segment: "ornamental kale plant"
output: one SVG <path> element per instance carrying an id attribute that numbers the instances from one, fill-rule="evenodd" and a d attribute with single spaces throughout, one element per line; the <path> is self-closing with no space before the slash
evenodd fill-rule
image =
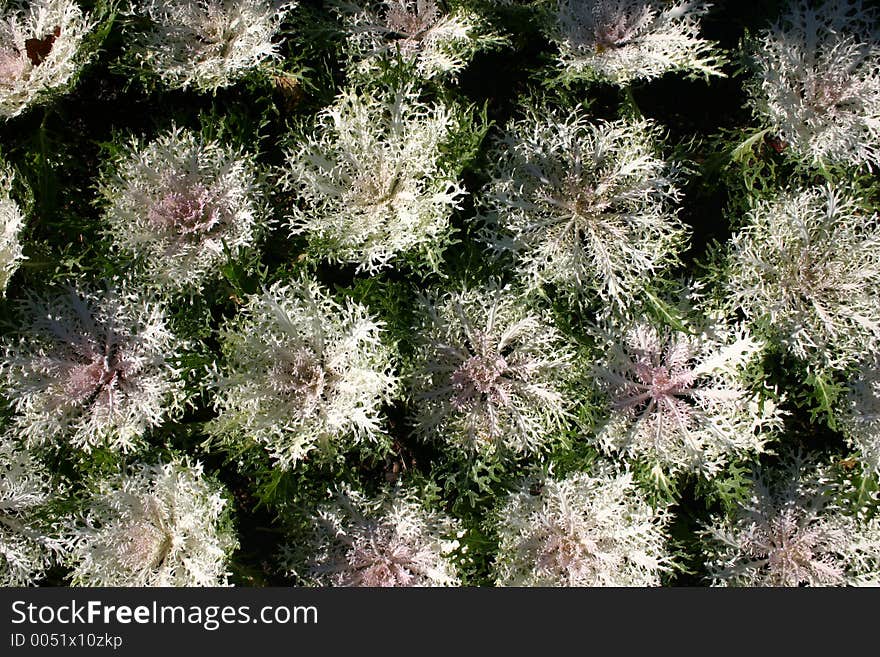
<path id="1" fill-rule="evenodd" d="M 113 170 L 102 183 L 101 192 L 107 203 L 106 217 L 110 234 L 122 250 L 140 258 L 147 278 L 157 285 L 177 288 L 198 283 L 230 257 L 253 245 L 261 211 L 257 174 L 252 158 L 214 141 L 204 140 L 193 133 L 176 127 L 146 145 L 135 139 L 113 164 Z"/>
<path id="2" fill-rule="evenodd" d="M 781 416 L 775 403 L 746 388 L 743 382 L 744 369 L 760 353 L 761 345 L 743 328 L 711 323 L 698 333 L 660 330 L 643 321 L 610 338 L 606 358 L 597 365 L 595 376 L 607 394 L 610 405 L 610 416 L 598 431 L 597 439 L 604 450 L 629 458 L 643 458 L 662 471 L 690 471 L 712 476 L 732 457 L 760 451 L 773 430 L 781 428 Z"/>
<path id="3" fill-rule="evenodd" d="M 0 4 L 0 583 L 9 586 L 586 586 L 835 585 L 880 584 L 880 186 L 878 182 L 880 10 L 865 0 L 795 0 L 761 3 L 640 0 L 12 0 Z"/>
<path id="4" fill-rule="evenodd" d="M 417 76 L 427 79 L 444 76 L 455 78 L 477 52 L 502 46 L 507 42 L 505 38 L 492 32 L 480 16 L 462 5 L 446 11 L 434 0 L 383 0 L 379 2 L 356 3 L 352 2 L 337 2 L 334 6 L 342 19 L 348 33 L 347 45 L 355 69 L 361 74 L 368 74 L 377 67 L 379 58 L 398 56 L 414 65 Z"/>
<path id="5" fill-rule="evenodd" d="M 73 447 L 87 452 L 101 445 L 123 451 L 133 451 L 145 432 L 181 408 L 186 396 L 174 360 L 183 345 L 169 330 L 162 305 L 123 286 L 111 286 L 99 291 L 70 289 L 47 298 L 31 297 L 22 302 L 20 310 L 25 322 L 18 337 L 5 342 L 0 381 L 15 411 L 11 426 L 13 432 L 30 445 L 68 442 Z"/>
<path id="6" fill-rule="evenodd" d="M 168 86 L 180 88 L 191 88 L 204 92 L 210 92 L 231 85 L 264 62 L 278 57 L 277 45 L 273 40 L 293 3 L 283 4 L 274 0 L 205 0 L 198 2 L 183 0 L 137 0 L 130 10 L 132 18 L 147 18 L 152 29 L 140 35 L 132 50 L 133 57 L 142 66 L 153 72 Z"/>
<path id="7" fill-rule="evenodd" d="M 722 75 L 723 56 L 712 42 L 700 37 L 700 16 L 707 12 L 709 4 L 697 2 L 660 2 L 653 0 L 559 0 L 556 15 L 556 24 L 551 37 L 559 47 L 559 63 L 564 78 L 600 79 L 623 87 L 635 80 L 656 78 L 670 72 L 682 72 L 692 76 Z"/>
<path id="8" fill-rule="evenodd" d="M 520 271 L 528 277 L 531 287 L 550 282 L 579 295 L 594 289 L 603 300 L 624 308 L 651 277 L 676 261 L 678 251 L 684 244 L 686 231 L 676 217 L 674 204 L 679 198 L 672 169 L 659 156 L 655 142 L 659 136 L 659 127 L 648 121 L 594 121 L 580 108 L 571 112 L 544 114 L 532 109 L 523 120 L 510 123 L 506 137 L 497 143 L 492 159 L 498 162 L 483 197 L 488 221 L 485 237 L 497 252 L 512 251 L 519 260 Z"/>
<path id="9" fill-rule="evenodd" d="M 377 272 L 401 254 L 415 251 L 432 262 L 437 262 L 441 244 L 448 236 L 451 211 L 459 207 L 465 193 L 455 176 L 454 165 L 444 158 L 442 148 L 452 139 L 462 119 L 444 104 L 427 104 L 419 99 L 418 89 L 412 84 L 379 90 L 363 87 L 348 89 L 319 115 L 314 135 L 289 149 L 282 179 L 285 189 L 292 191 L 300 201 L 289 208 L 291 233 L 307 235 L 312 250 L 333 262 L 356 264 L 360 271 Z"/>
<path id="10" fill-rule="evenodd" d="M 853 192 L 827 185 L 781 194 L 778 198 L 758 203 L 750 213 L 746 224 L 730 241 L 730 274 L 727 292 L 730 305 L 744 313 L 751 323 L 816 369 L 841 368 L 858 360 L 865 351 L 875 351 L 880 337 L 880 298 L 877 285 L 880 280 L 880 239 L 877 234 L 878 214 L 864 211 Z"/>
<path id="11" fill-rule="evenodd" d="M 756 470 L 752 475 L 750 498 L 730 517 L 718 518 L 706 528 L 709 569 L 713 584 L 733 586 L 831 586 L 877 584 L 880 571 L 880 524 L 876 518 L 868 520 L 841 505 L 834 495 L 846 483 L 834 480 L 827 468 L 790 455 L 775 471 Z"/>
<path id="12" fill-rule="evenodd" d="M 756 46 L 755 58 L 757 71 L 752 100 L 754 108 L 771 129 L 778 133 L 792 153 L 813 166 L 838 163 L 875 168 L 880 166 L 880 150 L 877 145 L 880 140 L 880 29 L 877 11 L 858 0 L 828 0 L 816 8 L 803 0 L 792 1 L 789 11 L 771 28 L 763 32 Z"/>
<path id="13" fill-rule="evenodd" d="M 83 12 L 79 4 L 72 0 L 36 0 L 29 2 L 5 2 L 0 20 L 0 116 L 7 120 L 20 114 L 31 105 L 42 102 L 65 89 L 88 58 L 88 51 L 83 47 L 85 37 L 94 27 L 91 17 Z"/>
<path id="14" fill-rule="evenodd" d="M 423 302 L 424 321 L 417 329 L 418 343 L 409 380 L 410 394 L 415 404 L 414 430 L 419 437 L 447 442 L 467 451 L 490 453 L 502 448 L 515 452 L 535 452 L 544 447 L 563 426 L 571 411 L 573 391 L 568 389 L 576 354 L 558 330 L 544 317 L 528 309 L 510 288 L 466 289 Z"/>
<path id="15" fill-rule="evenodd" d="M 858 372 L 842 398 L 838 416 L 842 431 L 850 445 L 856 449 L 859 459 L 866 469 L 880 472 L 880 361 L 875 357 L 869 361 L 862 363 Z"/>
<path id="16" fill-rule="evenodd" d="M 53 495 L 60 491 L 54 488 L 51 473 L 26 449 L 16 446 L 7 435 L 0 439 L 0 522 L 0 586 L 30 586 L 40 581 L 63 548 L 63 541 L 45 516 L 45 510 Z"/>
<path id="17" fill-rule="evenodd" d="M 383 438 L 381 405 L 392 397 L 397 382 L 390 348 L 383 343 L 383 324 L 372 317 L 365 306 L 351 302 L 339 304 L 316 283 L 304 277 L 287 285 L 278 284 L 250 298 L 238 318 L 225 326 L 222 333 L 225 367 L 217 375 L 218 393 L 215 400 L 220 415 L 209 425 L 209 431 L 224 441 L 241 441 L 263 445 L 280 468 L 291 468 L 317 448 L 332 449 L 333 444 L 379 443 Z"/>
<path id="18" fill-rule="evenodd" d="M 318 508 L 314 518 L 314 533 L 307 563 L 303 569 L 303 578 L 312 585 L 323 586 L 393 587 L 416 586 L 455 586 L 460 583 L 448 555 L 459 545 L 456 538 L 461 532 L 454 520 L 444 514 L 424 509 L 413 492 L 402 489 L 385 489 L 377 497 L 369 497 L 355 490 L 342 489 L 336 492 L 334 499 Z"/>
<path id="19" fill-rule="evenodd" d="M 204 477 L 202 464 L 176 459 L 166 463 L 134 465 L 127 471 L 98 482 L 81 525 L 74 529 L 71 582 L 78 586 L 221 586 L 227 583 L 226 563 L 237 542 L 228 517 L 227 501 L 219 487 Z"/>
<path id="20" fill-rule="evenodd" d="M 10 194 L 15 174 L 9 167 L 0 161 L 0 221 L 3 225 L 0 229 L 0 294 L 4 294 L 10 278 L 18 268 L 23 257 L 23 253 L 19 236 L 24 224 L 24 217 L 19 206 Z"/>
<path id="21" fill-rule="evenodd" d="M 594 473 L 579 472 L 563 478 L 548 477 L 536 482 L 527 482 L 509 495 L 497 515 L 498 532 L 500 539 L 495 571 L 497 585 L 505 586 L 659 586 L 662 574 L 671 568 L 665 527 L 670 517 L 665 510 L 652 508 L 634 483 L 631 473 L 614 471 L 604 466 Z"/>

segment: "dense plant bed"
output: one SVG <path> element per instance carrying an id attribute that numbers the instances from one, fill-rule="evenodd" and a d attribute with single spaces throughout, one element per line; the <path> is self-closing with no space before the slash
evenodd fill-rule
<path id="1" fill-rule="evenodd" d="M 752 4 L 739 2 L 407 0 L 276 3 L 266 0 L 33 1 L 4 3 L 0 30 L 1 319 L 0 582 L 4 585 L 317 585 L 619 586 L 876 584 L 880 578 L 880 348 L 880 149 L 880 10 L 860 0 Z"/>

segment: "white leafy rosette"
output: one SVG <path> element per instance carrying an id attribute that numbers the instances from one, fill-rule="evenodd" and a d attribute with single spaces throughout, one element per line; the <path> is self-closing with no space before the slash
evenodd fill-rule
<path id="1" fill-rule="evenodd" d="M 226 261 L 252 246 L 266 210 L 260 198 L 262 191 L 253 157 L 219 142 L 206 139 L 189 130 L 174 127 L 148 143 L 134 139 L 117 160 L 111 174 L 102 179 L 100 190 L 107 203 L 105 216 L 109 226 L 108 233 L 119 249 L 138 258 L 145 278 L 157 286 L 177 290 L 187 287 L 197 287 Z"/>
<path id="2" fill-rule="evenodd" d="M 203 92 L 212 92 L 231 85 L 256 68 L 279 57 L 276 37 L 283 21 L 296 3 L 271 0 L 204 0 L 197 2 L 186 0 L 140 0 L 133 8 L 134 15 L 149 18 L 152 28 L 137 38 L 133 51 L 135 58 L 144 66 L 155 72 L 171 88 L 191 88 Z"/>
<path id="3" fill-rule="evenodd" d="M 8 2 L 0 14 L 0 116 L 7 119 L 17 116 L 30 106 L 64 90 L 88 57 L 82 48 L 84 39 L 95 25 L 75 0 L 34 0 L 28 3 Z"/>

